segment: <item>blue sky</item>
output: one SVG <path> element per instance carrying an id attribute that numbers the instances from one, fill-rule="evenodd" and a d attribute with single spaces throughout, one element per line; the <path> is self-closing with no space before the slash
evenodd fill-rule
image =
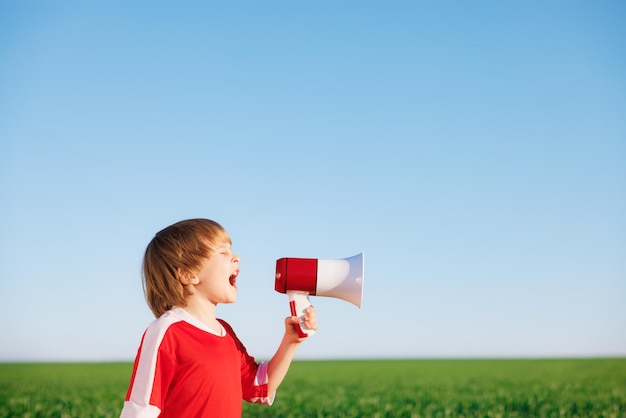
<path id="1" fill-rule="evenodd" d="M 362 309 L 333 298 L 314 298 L 321 330 L 301 347 L 298 358 L 626 356 L 626 52 L 625 6 L 620 2 L 187 2 L 181 5 L 164 2 L 7 2 L 0 4 L 0 301 L 0 361 L 79 360 L 131 360 L 151 316 L 142 294 L 140 272 L 142 253 L 155 232 L 178 220 L 194 217 L 213 218 L 225 226 L 242 261 L 237 304 L 220 306 L 217 314 L 230 322 L 253 356 L 268 358 L 279 344 L 288 307 L 286 296 L 273 291 L 274 260 L 284 257 L 342 258 L 365 252 L 365 282 Z"/>

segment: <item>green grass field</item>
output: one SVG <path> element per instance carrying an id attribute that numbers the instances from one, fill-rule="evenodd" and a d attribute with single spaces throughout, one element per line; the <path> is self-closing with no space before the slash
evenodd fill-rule
<path id="1" fill-rule="evenodd" d="M 564 359 L 560 360 L 430 360 L 302 361 L 294 362 L 279 391 L 273 407 L 244 404 L 243 417 L 611 417 L 626 418 L 626 359 Z M 121 409 L 132 367 L 131 363 L 23 364 L 0 364 L 0 417 L 118 417 Z"/>

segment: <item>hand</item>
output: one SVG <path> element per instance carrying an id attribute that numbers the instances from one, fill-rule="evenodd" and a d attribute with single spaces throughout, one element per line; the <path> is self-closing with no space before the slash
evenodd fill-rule
<path id="1" fill-rule="evenodd" d="M 292 316 L 285 319 L 285 327 L 286 325 L 285 337 L 291 341 L 289 342 L 299 343 L 307 339 L 307 337 L 301 339 L 295 327 L 296 324 L 299 324 L 300 320 L 297 316 Z M 315 310 L 314 310 L 313 306 L 309 306 L 305 309 L 304 320 L 304 326 L 311 330 L 317 330 L 318 328 Z"/>

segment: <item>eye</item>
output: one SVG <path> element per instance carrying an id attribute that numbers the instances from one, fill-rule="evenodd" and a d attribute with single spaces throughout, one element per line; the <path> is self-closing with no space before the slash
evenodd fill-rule
<path id="1" fill-rule="evenodd" d="M 223 246 L 217 247 L 216 252 L 218 254 L 226 256 L 230 256 L 232 253 L 232 252 L 229 246 L 225 245 Z"/>

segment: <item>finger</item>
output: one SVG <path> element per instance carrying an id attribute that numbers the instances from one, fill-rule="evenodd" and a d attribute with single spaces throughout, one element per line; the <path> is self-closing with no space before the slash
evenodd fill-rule
<path id="1" fill-rule="evenodd" d="M 308 315 L 304 317 L 304 322 L 307 328 L 312 329 L 314 329 L 314 327 L 317 327 L 317 321 L 315 315 Z"/>

